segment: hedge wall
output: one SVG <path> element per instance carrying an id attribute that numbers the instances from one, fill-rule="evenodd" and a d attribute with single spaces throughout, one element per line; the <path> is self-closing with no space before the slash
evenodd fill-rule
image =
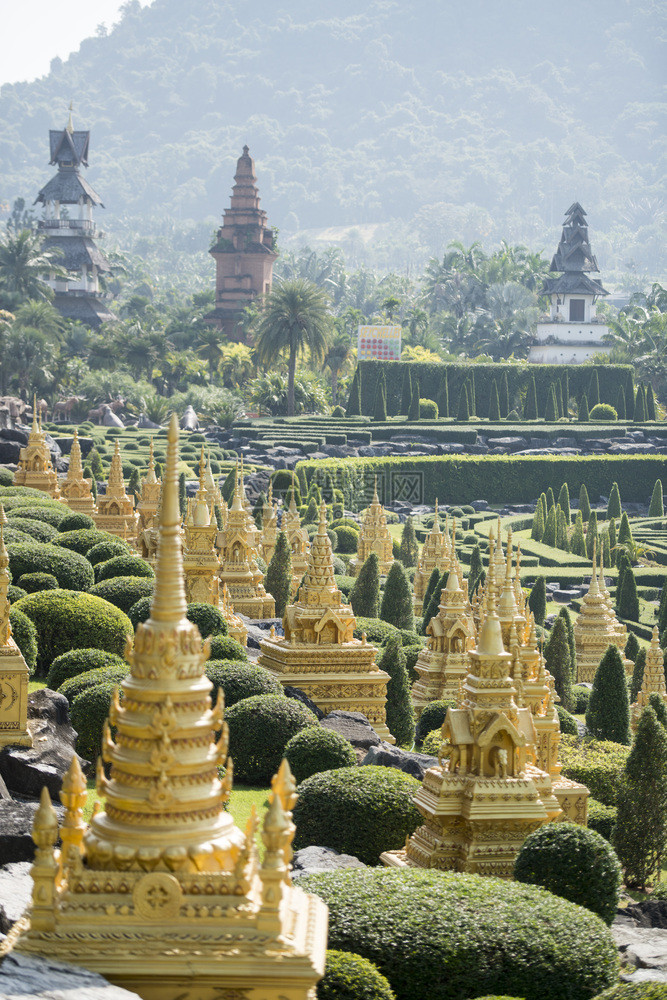
<path id="1" fill-rule="evenodd" d="M 421 397 L 437 400 L 443 378 L 447 376 L 450 413 L 455 415 L 460 390 L 464 381 L 474 376 L 477 416 L 487 417 L 492 384 L 496 380 L 500 391 L 502 375 L 507 374 L 510 404 L 517 393 L 524 395 L 531 376 L 535 378 L 539 415 L 543 417 L 549 388 L 553 382 L 562 378 L 567 371 L 570 397 L 578 397 L 587 390 L 595 371 L 598 375 L 601 402 L 615 405 L 620 387 L 626 392 L 626 407 L 634 405 L 633 367 L 628 365 L 557 365 L 490 363 L 437 363 L 371 360 L 359 362 L 357 366 L 361 380 L 361 408 L 363 415 L 372 415 L 376 384 L 383 368 L 385 373 L 388 413 L 397 414 L 400 407 L 404 370 L 409 366 L 413 385 L 419 382 Z"/>
<path id="2" fill-rule="evenodd" d="M 297 463 L 297 474 L 305 476 L 308 486 L 314 477 L 319 482 L 328 472 L 336 487 L 343 490 L 346 505 L 363 506 L 370 501 L 368 489 L 372 492 L 373 476 L 377 474 L 381 502 L 390 504 L 396 499 L 408 499 L 414 504 L 434 504 L 436 497 L 441 504 L 465 504 L 484 498 L 491 504 L 518 503 L 532 501 L 551 486 L 556 496 L 563 482 L 568 482 L 570 496 L 578 496 L 582 484 L 586 484 L 589 495 L 607 495 L 615 480 L 625 502 L 648 502 L 656 479 L 667 477 L 667 457 L 660 455 L 626 456 L 549 456 L 475 455 L 417 456 L 404 455 L 395 457 L 310 460 Z"/>

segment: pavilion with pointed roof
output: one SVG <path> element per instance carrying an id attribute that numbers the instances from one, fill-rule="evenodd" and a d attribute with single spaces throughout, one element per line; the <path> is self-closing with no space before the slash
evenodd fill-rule
<path id="1" fill-rule="evenodd" d="M 239 324 L 243 309 L 259 297 L 271 292 L 273 268 L 276 257 L 274 232 L 268 225 L 267 213 L 261 209 L 254 162 L 246 144 L 237 165 L 229 208 L 225 210 L 222 227 L 218 230 L 215 242 L 210 251 L 216 262 L 215 308 L 205 317 L 208 321 L 217 325 L 226 339 L 234 341 L 244 340 Z"/>
<path id="2" fill-rule="evenodd" d="M 20 449 L 18 467 L 13 476 L 13 484 L 44 491 L 55 499 L 60 499 L 60 493 L 57 474 L 52 465 L 50 449 L 46 439 L 46 435 L 42 429 L 41 414 L 37 406 L 36 397 L 33 399 L 33 416 L 32 425 L 27 444 Z"/>
<path id="3" fill-rule="evenodd" d="M 78 430 L 75 426 L 70 455 L 70 460 L 66 478 L 60 482 L 60 492 L 65 503 L 74 511 L 92 516 L 96 510 L 95 500 L 92 494 L 92 480 L 83 477 L 81 449 L 78 437 Z"/>
<path id="4" fill-rule="evenodd" d="M 116 439 L 114 454 L 111 461 L 108 480 L 105 493 L 98 496 L 97 511 L 93 516 L 96 527 L 131 542 L 136 538 L 137 519 L 134 510 L 134 497 L 127 494 L 123 475 L 121 452 L 118 439 Z"/>
<path id="5" fill-rule="evenodd" d="M 81 173 L 81 167 L 88 167 L 90 132 L 73 129 L 71 104 L 69 119 L 63 130 L 49 130 L 50 164 L 58 166 L 58 172 L 39 192 L 34 202 L 44 205 L 44 216 L 37 226 L 45 239 L 45 249 L 60 251 L 60 262 L 69 274 L 64 278 L 53 276 L 46 279 L 55 294 L 53 304 L 64 317 L 95 327 L 116 317 L 105 304 L 99 281 L 100 276 L 110 272 L 109 262 L 97 246 L 93 209 L 104 206 L 99 196 Z"/>

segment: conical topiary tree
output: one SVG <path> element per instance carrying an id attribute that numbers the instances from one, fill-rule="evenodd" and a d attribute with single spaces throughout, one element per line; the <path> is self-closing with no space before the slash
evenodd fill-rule
<path id="1" fill-rule="evenodd" d="M 449 396 L 447 375 L 445 374 L 441 381 L 436 400 L 438 406 L 439 418 L 449 418 Z"/>
<path id="2" fill-rule="evenodd" d="M 584 557 L 586 556 L 586 545 L 583 526 L 583 521 L 581 511 L 578 511 L 576 516 L 574 529 L 570 541 L 570 551 L 574 554 Z"/>
<path id="3" fill-rule="evenodd" d="M 648 516 L 651 517 L 663 517 L 664 513 L 663 490 L 661 479 L 657 479 L 655 483 L 650 502 Z"/>
<path id="4" fill-rule="evenodd" d="M 266 502 L 266 494 L 261 490 L 251 512 L 256 525 L 261 531 L 263 524 L 263 507 Z"/>
<path id="5" fill-rule="evenodd" d="M 562 377 L 563 414 L 564 417 L 569 417 L 569 401 L 570 397 L 569 384 L 569 375 L 566 369 Z"/>
<path id="6" fill-rule="evenodd" d="M 616 597 L 617 603 L 620 598 L 620 594 L 622 589 L 623 577 L 626 571 L 631 568 L 630 558 L 626 550 L 620 549 L 618 552 L 617 566 L 618 570 L 616 585 Z"/>
<path id="7" fill-rule="evenodd" d="M 406 364 L 404 368 L 402 387 L 400 409 L 399 411 L 401 415 L 408 416 L 412 399 L 412 385 L 411 370 L 409 364 Z"/>
<path id="8" fill-rule="evenodd" d="M 446 585 L 448 577 L 448 571 L 443 571 L 437 584 L 433 589 L 429 603 L 423 615 L 421 630 L 421 634 L 426 635 L 426 629 L 432 618 L 437 615 L 442 591 Z"/>
<path id="9" fill-rule="evenodd" d="M 644 391 L 642 385 L 640 384 L 637 389 L 634 408 L 633 418 L 633 422 L 638 423 L 646 422 L 646 412 Z"/>
<path id="10" fill-rule="evenodd" d="M 618 483 L 614 482 L 611 489 L 607 508 L 606 519 L 610 520 L 614 518 L 620 518 L 622 511 L 620 493 Z"/>
<path id="11" fill-rule="evenodd" d="M 536 387 L 534 378 L 531 374 L 528 385 L 524 407 L 524 420 L 528 421 L 532 421 L 536 420 L 538 416 L 537 397 Z"/>
<path id="12" fill-rule="evenodd" d="M 555 688 L 561 700 L 562 706 L 568 711 L 572 711 L 573 706 L 572 697 L 572 680 L 571 657 L 566 628 L 563 618 L 557 617 L 555 621 L 548 639 L 544 647 L 544 654 L 547 668 L 554 678 Z"/>
<path id="13" fill-rule="evenodd" d="M 457 412 L 457 422 L 467 422 L 470 418 L 470 412 L 467 387 L 465 383 L 463 383 L 460 391 Z"/>
<path id="14" fill-rule="evenodd" d="M 558 503 L 556 506 L 556 547 L 563 551 L 569 551 L 569 542 L 567 524 L 564 512 L 562 510 Z"/>
<path id="15" fill-rule="evenodd" d="M 567 607 L 563 605 L 559 612 L 558 617 L 562 619 L 564 623 L 570 652 L 570 660 L 572 677 L 574 678 L 576 671 L 576 651 L 574 633 L 571 615 Z"/>
<path id="16" fill-rule="evenodd" d="M 637 638 L 633 632 L 630 632 L 624 649 L 624 654 L 626 659 L 631 659 L 634 663 L 640 648 Z"/>
<path id="17" fill-rule="evenodd" d="M 497 384 L 495 380 L 492 383 L 490 397 L 488 416 L 489 421 L 500 421 L 500 407 Z"/>
<path id="18" fill-rule="evenodd" d="M 618 544 L 620 545 L 633 544 L 633 539 L 628 517 L 625 511 L 622 514 L 618 534 Z"/>
<path id="19" fill-rule="evenodd" d="M 547 393 L 547 398 L 545 410 L 545 421 L 553 423 L 558 419 L 558 411 L 554 388 L 552 383 Z"/>
<path id="20" fill-rule="evenodd" d="M 236 487 L 237 477 L 237 468 L 233 467 L 227 475 L 220 489 L 221 495 L 229 507 L 231 504 Z"/>
<path id="21" fill-rule="evenodd" d="M 403 565 L 399 560 L 395 560 L 392 564 L 386 579 L 380 610 L 381 619 L 402 629 L 413 630 L 414 626 L 413 603 L 412 592 Z"/>
<path id="22" fill-rule="evenodd" d="M 591 510 L 587 489 L 585 484 L 582 484 L 579 495 L 579 510 L 584 521 L 587 522 L 590 516 Z"/>
<path id="23" fill-rule="evenodd" d="M 531 531 L 531 538 L 538 541 L 541 541 L 544 535 L 545 529 L 545 521 L 543 511 L 543 507 L 540 499 L 537 504 L 535 513 L 533 517 Z"/>
<path id="24" fill-rule="evenodd" d="M 594 543 L 597 543 L 598 535 L 598 528 L 597 515 L 596 511 L 591 511 L 591 512 L 588 522 L 586 534 L 586 552 L 589 559 L 592 559 Z"/>
<path id="25" fill-rule="evenodd" d="M 663 633 L 667 628 L 667 581 L 666 579 L 662 586 L 657 616 L 657 621 L 660 637 Z"/>
<path id="26" fill-rule="evenodd" d="M 380 580 L 378 555 L 372 551 L 361 567 L 350 594 L 350 603 L 356 616 L 367 618 L 377 618 L 379 610 Z"/>
<path id="27" fill-rule="evenodd" d="M 594 370 L 589 384 L 588 395 L 589 406 L 594 406 L 600 403 L 599 380 L 597 370 Z"/>
<path id="28" fill-rule="evenodd" d="M 274 597 L 276 617 L 282 618 L 289 601 L 291 592 L 292 570 L 291 547 L 284 531 L 280 531 L 277 536 L 275 549 L 268 566 L 265 578 L 265 590 Z"/>
<path id="29" fill-rule="evenodd" d="M 637 701 L 637 697 L 642 687 L 644 674 L 646 663 L 646 657 L 647 651 L 646 647 L 642 647 L 638 651 L 636 655 L 630 687 L 630 701 L 633 703 Z"/>
<path id="30" fill-rule="evenodd" d="M 547 513 L 553 508 L 555 507 L 555 499 L 552 487 L 549 486 L 546 493 L 546 507 Z"/>
<path id="31" fill-rule="evenodd" d="M 563 396 L 562 384 L 559 378 L 554 385 L 555 394 L 558 411 L 558 417 L 560 418 L 567 415 L 565 411 Z"/>
<path id="32" fill-rule="evenodd" d="M 619 422 L 627 420 L 625 394 L 623 388 L 620 388 L 618 394 L 616 404 L 616 408 Z"/>
<path id="33" fill-rule="evenodd" d="M 473 368 L 469 381 L 469 399 L 471 416 L 477 415 L 476 399 L 475 378 L 474 370 Z"/>
<path id="34" fill-rule="evenodd" d="M 553 547 L 556 547 L 556 512 L 555 507 L 552 506 L 549 510 L 547 515 L 544 532 L 542 539 L 543 544 Z"/>
<path id="35" fill-rule="evenodd" d="M 416 381 L 413 386 L 412 395 L 408 416 L 408 420 L 414 422 L 419 421 L 420 417 L 419 398 L 420 400 L 420 386 L 419 381 Z"/>
<path id="36" fill-rule="evenodd" d="M 588 422 L 590 418 L 589 417 L 589 406 L 587 396 L 584 392 L 581 397 L 578 409 L 578 422 Z"/>
<path id="37" fill-rule="evenodd" d="M 628 690 L 625 678 L 625 672 L 621 655 L 616 646 L 610 645 L 597 668 L 586 713 L 586 724 L 591 736 L 601 740 L 609 740 L 626 745 L 630 743 Z"/>
<path id="38" fill-rule="evenodd" d="M 602 554 L 604 566 L 609 567 L 612 561 L 611 556 L 611 551 L 609 530 L 607 529 L 600 533 L 598 547 Z"/>
<path id="39" fill-rule="evenodd" d="M 468 580 L 469 586 L 469 594 L 471 597 L 475 590 L 479 580 L 483 572 L 483 566 L 480 549 L 479 545 L 475 545 L 471 552 Z"/>
<path id="40" fill-rule="evenodd" d="M 641 713 L 633 747 L 628 756 L 618 797 L 616 823 L 612 836 L 612 844 L 624 869 L 624 880 L 627 887 L 644 889 L 659 878 L 667 840 L 667 736 L 652 707 L 648 706 Z"/>
<path id="41" fill-rule="evenodd" d="M 657 416 L 654 392 L 651 383 L 647 384 L 645 396 L 646 410 L 647 419 L 651 421 L 657 420 Z"/>
<path id="42" fill-rule="evenodd" d="M 435 567 L 430 575 L 424 595 L 422 603 L 422 612 L 425 613 L 429 605 L 430 601 L 441 575 L 437 567 Z"/>
<path id="43" fill-rule="evenodd" d="M 605 563 L 608 567 L 616 563 L 616 554 L 615 549 L 617 542 L 616 522 L 613 520 L 609 522 L 608 527 L 610 550 L 611 554 L 610 561 Z"/>
<path id="44" fill-rule="evenodd" d="M 391 636 L 378 663 L 379 668 L 389 674 L 386 698 L 386 724 L 396 741 L 397 745 L 411 747 L 414 741 L 414 715 L 410 692 L 410 688 L 405 655 L 397 636 Z"/>
<path id="45" fill-rule="evenodd" d="M 529 608 L 533 613 L 537 625 L 543 626 L 546 615 L 546 581 L 544 576 L 539 576 L 529 594 L 528 603 Z"/>
<path id="46" fill-rule="evenodd" d="M 361 381 L 360 370 L 358 366 L 353 376 L 350 389 L 346 411 L 346 417 L 361 416 Z"/>
<path id="47" fill-rule="evenodd" d="M 500 407 L 500 412 L 503 419 L 507 417 L 510 410 L 509 394 L 509 390 L 507 373 L 503 372 L 501 381 L 500 400 L 499 399 Z"/>
<path id="48" fill-rule="evenodd" d="M 135 467 L 133 467 L 129 477 L 127 490 L 129 496 L 134 496 L 135 500 L 138 500 L 141 490 L 139 470 Z"/>
<path id="49" fill-rule="evenodd" d="M 419 554 L 419 549 L 415 532 L 413 519 L 408 517 L 404 525 L 402 532 L 399 550 L 399 558 L 405 567 L 411 567 L 417 565 Z"/>
<path id="50" fill-rule="evenodd" d="M 83 470 L 83 477 L 91 480 L 91 493 L 95 501 L 97 501 L 97 482 L 90 465 L 86 465 Z"/>
<path id="51" fill-rule="evenodd" d="M 622 582 L 620 590 L 620 594 L 617 594 L 617 612 L 619 617 L 630 621 L 639 622 L 640 608 L 635 575 L 631 566 L 623 572 Z"/>
<path id="52" fill-rule="evenodd" d="M 380 377 L 376 384 L 374 400 L 373 419 L 378 422 L 386 422 L 387 418 L 386 395 L 386 384 L 384 378 Z"/>
<path id="53" fill-rule="evenodd" d="M 187 506 L 186 485 L 186 476 L 184 471 L 179 474 L 178 487 L 179 509 L 182 517 L 185 515 Z"/>
<path id="54" fill-rule="evenodd" d="M 557 502 L 560 506 L 565 516 L 566 523 L 569 528 L 571 522 L 571 512 L 569 492 L 569 488 L 567 482 L 564 482 L 561 486 L 558 497 Z"/>

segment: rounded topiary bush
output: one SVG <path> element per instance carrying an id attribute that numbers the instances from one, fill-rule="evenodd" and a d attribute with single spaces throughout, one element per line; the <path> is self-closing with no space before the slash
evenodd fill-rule
<path id="1" fill-rule="evenodd" d="M 76 749 L 78 754 L 87 760 L 95 762 L 100 755 L 104 723 L 108 717 L 113 691 L 118 682 L 108 681 L 87 687 L 74 697 L 70 705 L 70 718 L 72 726 L 77 733 Z"/>
<path id="2" fill-rule="evenodd" d="M 256 785 L 268 785 L 280 766 L 286 744 L 299 731 L 317 723 L 315 715 L 297 701 L 278 694 L 269 694 L 246 698 L 232 706 L 224 715 L 229 728 L 230 746 L 229 751 L 234 763 L 234 774 L 238 781 Z"/>
<path id="3" fill-rule="evenodd" d="M 14 579 L 18 579 L 26 573 L 43 572 L 54 575 L 62 589 L 86 591 L 94 582 L 94 576 L 92 567 L 86 558 L 81 554 L 64 549 L 54 544 L 44 544 L 32 543 L 8 546 L 11 573 Z"/>
<path id="4" fill-rule="evenodd" d="M 444 699 L 435 701 L 428 704 L 423 709 L 416 726 L 415 738 L 417 746 L 421 745 L 428 734 L 442 726 L 449 707 L 456 707 L 457 703 L 454 699 Z"/>
<path id="5" fill-rule="evenodd" d="M 607 924 L 612 924 L 619 901 L 622 878 L 621 866 L 611 845 L 597 832 L 572 823 L 547 823 L 528 836 L 524 842 L 515 861 L 514 876 L 517 881 L 541 886 L 553 893 L 597 913 Z"/>
<path id="6" fill-rule="evenodd" d="M 416 779 L 396 769 L 369 765 L 361 767 L 348 767 L 313 775 L 299 785 L 299 797 L 294 812 L 294 820 L 296 824 L 295 849 L 315 845 L 333 848 L 341 853 L 353 854 L 366 864 L 377 865 L 382 852 L 400 848 L 422 821 L 411 799 L 421 785 Z"/>
<path id="7" fill-rule="evenodd" d="M 187 617 L 191 622 L 197 626 L 203 639 L 213 635 L 221 635 L 226 636 L 228 633 L 227 623 L 221 611 L 218 607 L 207 603 L 194 602 L 187 605 Z"/>
<path id="8" fill-rule="evenodd" d="M 152 566 L 138 555 L 127 554 L 115 556 L 95 566 L 95 577 L 97 583 L 110 579 L 122 577 L 141 577 L 153 579 L 155 575 Z"/>
<path id="9" fill-rule="evenodd" d="M 419 398 L 419 409 L 420 419 L 433 420 L 437 420 L 438 418 L 439 412 L 437 403 L 433 400 L 426 398 Z"/>
<path id="10" fill-rule="evenodd" d="M 25 573 L 20 578 L 18 583 L 27 594 L 47 590 L 57 590 L 59 586 L 57 578 L 52 574 L 41 572 Z"/>
<path id="11" fill-rule="evenodd" d="M 336 551 L 345 554 L 351 554 L 356 553 L 359 539 L 359 533 L 356 529 L 346 525 L 335 528 L 337 537 L 337 546 Z"/>
<path id="12" fill-rule="evenodd" d="M 380 619 L 371 618 L 357 617 L 354 633 L 354 637 L 360 639 L 365 632 L 368 643 L 380 646 L 385 644 L 391 638 L 397 635 L 400 631 L 395 626 Z"/>
<path id="13" fill-rule="evenodd" d="M 217 634 L 210 637 L 210 660 L 223 660 L 246 661 L 248 658 L 246 650 L 239 642 L 228 635 Z"/>
<path id="14" fill-rule="evenodd" d="M 85 553 L 87 558 L 91 565 L 96 566 L 100 563 L 107 561 L 115 556 L 130 554 L 130 548 L 125 542 L 120 539 L 109 537 L 107 539 L 94 545 Z"/>
<path id="15" fill-rule="evenodd" d="M 58 534 L 58 530 L 53 526 L 44 521 L 28 518 L 14 517 L 8 522 L 13 530 L 19 531 L 29 536 L 33 540 L 43 543 L 51 542 Z"/>
<path id="16" fill-rule="evenodd" d="M 65 590 L 54 590 L 28 595 L 19 601 L 17 607 L 31 619 L 37 631 L 38 654 L 37 659 L 37 673 L 45 675 L 56 657 L 71 650 L 81 648 L 98 648 L 121 655 L 124 651 L 126 639 L 132 632 L 130 621 L 120 610 L 97 596 Z"/>
<path id="17" fill-rule="evenodd" d="M 220 660 L 208 660 L 205 670 L 206 675 L 213 685 L 211 696 L 214 703 L 216 699 L 218 688 L 222 688 L 225 698 L 225 705 L 229 707 L 245 699 L 261 695 L 282 695 L 282 685 L 271 673 L 264 668 L 246 661 Z"/>
<path id="18" fill-rule="evenodd" d="M 589 1000 L 595 993 L 618 981 L 618 956 L 611 932 L 597 916 L 536 887 L 493 878 L 429 870 L 369 868 L 316 874 L 299 878 L 299 886 L 320 896 L 329 906 L 329 946 L 362 955 L 374 963 L 387 978 L 398 1000 L 461 1000 L 486 994 L 512 995 L 530 1000 L 563 1000 L 566 986 L 568 1000 Z"/>
<path id="19" fill-rule="evenodd" d="M 611 806 L 607 806 L 589 797 L 588 804 L 588 828 L 598 833 L 608 841 L 611 842 L 612 832 L 616 822 L 617 811 L 615 807 Z"/>
<path id="20" fill-rule="evenodd" d="M 590 409 L 589 418 L 591 420 L 604 421 L 617 421 L 618 417 L 618 414 L 615 408 L 609 404 L 602 403 L 598 403 Z"/>
<path id="21" fill-rule="evenodd" d="M 580 685 L 572 685 L 573 713 L 576 715 L 581 715 L 586 713 L 591 692 L 590 688 Z"/>
<path id="22" fill-rule="evenodd" d="M 8 588 L 8 598 L 11 605 L 15 605 L 21 598 L 27 596 L 27 591 L 20 587 L 16 585 L 10 584 Z"/>
<path id="23" fill-rule="evenodd" d="M 423 739 L 421 747 L 421 752 L 424 754 L 437 757 L 440 749 L 443 743 L 441 728 L 438 728 L 428 733 Z"/>
<path id="24" fill-rule="evenodd" d="M 89 688 L 108 683 L 119 684 L 130 672 L 129 664 L 122 662 L 99 669 L 93 669 L 72 677 L 62 682 L 58 689 L 59 693 L 63 694 L 71 704 L 80 693 Z"/>
<path id="25" fill-rule="evenodd" d="M 107 601 L 126 613 L 141 597 L 152 596 L 154 584 L 154 578 L 122 576 L 102 581 L 89 588 L 89 593 Z"/>
<path id="26" fill-rule="evenodd" d="M 395 996 L 387 980 L 371 962 L 359 955 L 335 950 L 327 950 L 325 972 L 316 989 L 317 1000 L 395 1000 Z"/>
<path id="27" fill-rule="evenodd" d="M 353 747 L 345 738 L 335 731 L 320 727 L 311 727 L 298 733 L 290 739 L 285 748 L 284 754 L 289 764 L 295 779 L 299 783 L 317 773 L 355 766 L 357 762 Z"/>
<path id="28" fill-rule="evenodd" d="M 59 534 L 54 541 L 54 544 L 77 553 L 84 555 L 94 546 L 109 539 L 108 533 L 99 530 L 95 528 L 84 528 Z"/>
<path id="29" fill-rule="evenodd" d="M 152 601 L 152 595 L 148 595 L 138 599 L 130 608 L 127 613 L 135 632 L 138 625 L 148 620 L 150 613 L 150 609 Z"/>
<path id="30" fill-rule="evenodd" d="M 37 520 L 52 526 L 57 529 L 62 521 L 67 515 L 67 508 L 59 502 L 43 503 L 33 500 L 20 503 L 6 503 L 3 497 L 3 506 L 5 506 L 7 515 L 10 522 L 17 517 Z"/>
<path id="31" fill-rule="evenodd" d="M 72 512 L 64 517 L 59 526 L 58 530 L 63 533 L 85 529 L 95 529 L 95 523 L 93 518 L 86 514 L 81 512 Z"/>
<path id="32" fill-rule="evenodd" d="M 32 536 L 23 531 L 15 530 L 9 527 L 5 527 L 4 536 L 5 545 L 7 546 L 19 544 L 32 544 L 35 540 Z"/>
<path id="33" fill-rule="evenodd" d="M 37 631 L 31 619 L 15 606 L 10 607 L 9 619 L 13 638 L 22 654 L 31 674 L 34 673 L 37 664 L 38 648 Z"/>
<path id="34" fill-rule="evenodd" d="M 578 737 L 579 732 L 576 719 L 565 709 L 560 705 L 556 705 L 556 708 L 560 725 L 561 733 L 573 736 Z"/>
<path id="35" fill-rule="evenodd" d="M 74 649 L 60 655 L 52 663 L 47 676 L 47 686 L 53 690 L 57 690 L 63 682 L 84 673 L 116 666 L 122 666 L 129 669 L 127 664 L 122 657 L 117 654 L 95 648 L 83 648 L 81 649 Z"/>

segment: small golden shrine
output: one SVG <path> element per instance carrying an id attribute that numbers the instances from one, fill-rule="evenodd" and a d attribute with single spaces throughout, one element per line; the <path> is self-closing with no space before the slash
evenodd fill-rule
<path id="1" fill-rule="evenodd" d="M 12 636 L 10 621 L 10 606 L 8 591 L 10 579 L 8 570 L 9 558 L 4 539 L 4 511 L 0 504 L 0 748 L 7 745 L 32 746 L 32 738 L 27 727 L 27 713 L 29 669 L 21 653 Z"/>
<path id="2" fill-rule="evenodd" d="M 417 720 L 427 703 L 435 700 L 456 698 L 469 669 L 468 652 L 474 648 L 476 636 L 474 622 L 467 609 L 466 594 L 461 585 L 459 574 L 460 569 L 452 543 L 449 560 L 449 573 L 446 586 L 442 589 L 438 612 L 426 627 L 428 647 L 421 651 L 415 665 L 418 678 L 413 685 L 411 694 Z"/>
<path id="3" fill-rule="evenodd" d="M 211 603 L 219 607 L 227 623 L 228 631 L 229 636 L 237 641 L 243 646 L 247 646 L 247 639 L 248 631 L 241 618 L 235 614 L 233 606 L 229 600 L 229 596 L 226 585 L 223 586 L 222 595 L 220 597 L 220 583 L 219 578 L 216 574 L 211 584 Z"/>
<path id="4" fill-rule="evenodd" d="M 592 683 L 599 664 L 609 645 L 615 645 L 621 652 L 626 672 L 631 673 L 634 664 L 623 656 L 627 636 L 616 619 L 600 589 L 596 556 L 596 544 L 594 540 L 591 578 L 588 592 L 583 598 L 580 612 L 574 626 L 574 632 L 578 683 Z"/>
<path id="5" fill-rule="evenodd" d="M 260 641 L 261 652 L 258 663 L 275 674 L 284 686 L 296 686 L 302 690 L 326 713 L 336 710 L 360 712 L 365 715 L 379 736 L 388 742 L 395 742 L 386 725 L 385 709 L 388 675 L 375 664 L 377 649 L 366 642 L 365 636 L 360 640 L 353 637 L 356 620 L 351 607 L 344 604 L 334 579 L 331 543 L 327 533 L 326 504 L 321 504 L 318 533 L 313 538 L 306 575 L 298 593 L 298 602 L 287 606 L 283 620 L 284 638 L 272 634 L 269 639 Z"/>
<path id="6" fill-rule="evenodd" d="M 292 579 L 291 596 L 294 598 L 308 566 L 308 560 L 311 547 L 307 530 L 301 527 L 300 516 L 295 501 L 295 492 L 293 487 L 288 508 L 283 511 L 281 527 L 285 534 L 290 545 L 291 551 Z M 292 478 L 292 486 L 294 487 L 294 472 Z"/>
<path id="7" fill-rule="evenodd" d="M 256 562 L 257 552 L 254 543 L 256 529 L 252 516 L 247 513 L 243 503 L 244 492 L 242 478 L 238 477 L 232 505 L 228 512 L 225 527 L 216 535 L 216 545 L 220 558 L 219 580 L 222 585 L 227 587 L 229 598 L 237 612 L 255 619 L 271 618 L 275 617 L 275 601 L 266 591 L 263 584 L 263 575 Z"/>
<path id="8" fill-rule="evenodd" d="M 394 560 L 393 553 L 393 543 L 387 527 L 386 514 L 383 507 L 379 501 L 377 490 L 377 477 L 375 477 L 373 500 L 362 516 L 356 557 L 349 562 L 349 572 L 350 576 L 356 576 L 371 552 L 375 552 L 378 558 L 379 572 L 381 576 L 387 575 Z"/>
<path id="9" fill-rule="evenodd" d="M 45 788 L 32 830 L 37 849 L 32 869 L 33 903 L 2 944 L 0 955 L 13 950 L 85 966 L 147 1000 L 242 998 L 248 1000 L 311 1000 L 324 967 L 327 911 L 320 899 L 291 885 L 290 868 L 295 783 L 285 761 L 274 779 L 261 833 L 266 850 L 260 863 L 255 842 L 258 820 L 254 811 L 242 832 L 225 807 L 233 786 L 221 692 L 214 706 L 204 669 L 208 651 L 196 626 L 188 621 L 182 570 L 177 465 L 178 422 L 174 415 L 169 430 L 155 587 L 149 620 L 137 628 L 133 649 L 128 642 L 131 673 L 122 683 L 123 699 L 115 691 L 97 771 L 98 791 L 105 802 L 86 825 L 83 816 L 87 785 L 75 755 L 63 783 L 64 820 L 61 829 Z M 111 771 L 106 778 L 102 759 Z M 54 849 L 60 834 L 62 849 Z"/>
<path id="10" fill-rule="evenodd" d="M 13 484 L 43 491 L 49 494 L 55 500 L 60 498 L 57 474 L 52 465 L 50 452 L 41 423 L 41 414 L 38 409 L 35 395 L 33 403 L 33 415 L 32 426 L 27 445 L 20 449 L 18 467 L 13 476 Z"/>
<path id="11" fill-rule="evenodd" d="M 204 486 L 206 494 L 206 499 L 209 506 L 213 505 L 213 507 L 218 506 L 221 511 L 224 502 L 218 485 L 215 480 L 211 467 L 210 454 L 207 455 L 206 467 L 204 477 Z"/>
<path id="12" fill-rule="evenodd" d="M 450 550 L 450 543 L 448 531 L 448 516 L 446 516 L 445 530 L 441 532 L 438 509 L 438 502 L 436 498 L 433 525 L 423 544 L 414 578 L 414 611 L 417 616 L 422 615 L 424 596 L 432 573 L 435 568 L 441 574 L 448 565 Z"/>
<path id="13" fill-rule="evenodd" d="M 278 528 L 277 511 L 277 504 L 273 500 L 272 481 L 269 482 L 268 494 L 262 508 L 262 523 L 260 545 L 260 554 L 268 566 L 274 552 L 277 539 Z"/>
<path id="14" fill-rule="evenodd" d="M 212 585 L 217 576 L 220 565 L 215 546 L 215 541 L 218 531 L 213 511 L 213 503 L 207 504 L 207 492 L 204 484 L 205 466 L 203 448 L 199 466 L 199 488 L 195 497 L 189 501 L 183 537 L 183 562 L 185 578 L 185 587 L 187 603 L 199 602 L 204 603 L 218 603 L 212 600 Z"/>
<path id="15" fill-rule="evenodd" d="M 137 534 L 139 538 L 144 531 L 151 528 L 158 513 L 162 486 L 161 480 L 157 478 L 155 471 L 153 441 L 151 437 L 149 449 L 149 465 L 146 475 L 141 481 L 141 490 L 136 509 L 138 520 Z"/>
<path id="16" fill-rule="evenodd" d="M 95 501 L 91 491 L 92 480 L 84 478 L 83 474 L 81 450 L 78 438 L 78 431 L 75 426 L 71 449 L 69 466 L 65 479 L 60 482 L 60 488 L 61 498 L 71 510 L 93 516 L 96 510 Z"/>
<path id="17" fill-rule="evenodd" d="M 647 651 L 646 660 L 641 689 L 638 693 L 636 702 L 631 705 L 631 725 L 634 732 L 637 728 L 642 711 L 649 705 L 649 699 L 652 694 L 656 694 L 667 703 L 667 692 L 665 682 L 663 659 L 664 661 L 664 654 L 659 642 L 658 625 L 653 628 L 651 644 Z"/>
<path id="18" fill-rule="evenodd" d="M 610 593 L 606 585 L 606 581 L 604 573 L 603 552 L 601 545 L 599 555 L 598 585 L 607 610 L 610 623 L 612 630 L 617 636 L 620 641 L 619 649 L 624 649 L 628 638 L 627 626 L 621 623 L 617 618 Z M 627 673 L 631 675 L 634 665 L 632 661 L 624 658 L 624 665 Z"/>
<path id="19" fill-rule="evenodd" d="M 121 453 L 118 439 L 116 439 L 114 454 L 111 461 L 106 493 L 98 496 L 97 512 L 94 516 L 95 523 L 98 528 L 123 539 L 131 539 L 135 537 L 137 520 L 134 511 L 134 498 L 127 495 L 123 477 Z"/>

